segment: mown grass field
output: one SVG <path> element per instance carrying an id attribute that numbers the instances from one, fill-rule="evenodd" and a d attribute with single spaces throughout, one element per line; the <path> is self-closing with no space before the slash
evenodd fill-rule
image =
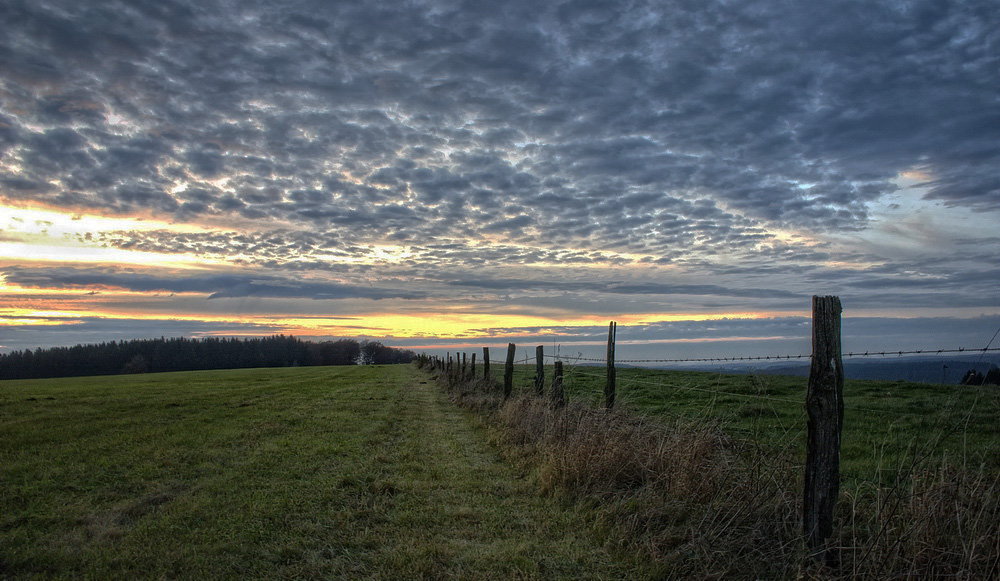
<path id="1" fill-rule="evenodd" d="M 756 576 L 780 578 L 796 571 L 795 502 L 800 487 L 782 481 L 774 501 L 762 502 L 754 486 L 773 483 L 769 470 L 798 472 L 780 458 L 802 459 L 806 426 L 804 379 L 619 368 L 617 407 L 656 422 L 694 424 L 695 444 L 710 442 L 715 430 L 777 452 L 744 474 L 736 463 L 719 474 L 752 478 L 753 486 L 717 489 L 707 501 L 686 499 L 706 491 L 705 468 L 693 465 L 684 492 L 630 484 L 617 501 L 606 498 L 609 490 L 569 496 L 540 494 L 562 478 L 551 470 L 562 466 L 585 480 L 600 453 L 584 443 L 578 463 L 542 455 L 532 467 L 496 445 L 524 435 L 529 449 L 545 428 L 527 425 L 510 429 L 525 403 L 488 415 L 460 409 L 428 374 L 410 366 L 268 369 L 0 382 L 0 578 L 646 578 L 679 574 L 737 578 L 752 564 Z M 913 520 L 909 513 L 871 513 L 900 473 L 948 462 L 976 472 L 1000 472 L 997 390 L 881 382 L 848 382 L 845 388 L 844 489 L 842 542 L 856 547 L 848 578 L 885 570 L 868 552 L 871 545 L 905 576 L 924 569 L 880 532 Z M 602 367 L 567 367 L 566 386 L 569 400 L 600 406 L 605 379 Z M 772 565 L 751 535 L 770 530 L 791 534 Z M 926 525 L 955 515 L 948 496 L 917 518 Z M 912 555 L 949 554 L 964 541 L 945 531 L 937 554 L 916 541 Z M 532 393 L 534 366 L 517 366 L 514 392 Z M 962 560 L 989 571 L 996 546 Z M 997 488 L 987 482 L 975 494 L 992 497 Z M 734 507 L 750 517 L 727 524 Z M 975 540 L 994 534 L 985 520 Z M 745 504 L 731 504 L 743 492 L 753 493 Z M 648 501 L 663 491 L 666 502 Z M 855 522 L 870 513 L 873 523 Z M 482 424 L 499 420 L 509 427 Z"/>
<path id="2" fill-rule="evenodd" d="M 440 388 L 412 366 L 270 369 L 0 382 L 0 578 L 326 578 L 620 578 L 644 576 L 642 567 L 610 557 L 593 533 L 586 512 L 538 495 L 536 486 L 501 459 L 470 415 L 451 404 Z"/>
<path id="3" fill-rule="evenodd" d="M 1000 473 L 1000 390 L 994 386 L 973 387 L 897 382 L 847 380 L 844 389 L 845 407 L 842 446 L 842 476 L 846 487 L 872 482 L 888 482 L 917 464 L 925 465 L 945 461 Z M 744 375 L 619 367 L 617 371 L 617 406 L 654 418 L 692 420 L 715 424 L 735 437 L 747 438 L 804 459 L 807 424 L 805 401 L 807 379 L 786 376 Z M 600 406 L 604 403 L 605 368 L 596 366 L 566 367 L 564 383 L 568 399 Z M 515 366 L 515 393 L 533 393 L 535 368 L 532 364 Z M 552 367 L 546 366 L 546 390 L 551 385 Z"/>

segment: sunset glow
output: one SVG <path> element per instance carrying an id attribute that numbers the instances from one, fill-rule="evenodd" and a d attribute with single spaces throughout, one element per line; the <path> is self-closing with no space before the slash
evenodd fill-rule
<path id="1" fill-rule="evenodd" d="M 0 88 L 0 351 L 159 336 L 254 336 L 288 333 L 313 339 L 368 338 L 431 351 L 478 343 L 558 343 L 597 355 L 609 321 L 617 321 L 627 358 L 797 351 L 808 347 L 812 295 L 838 295 L 845 306 L 844 343 L 852 348 L 931 348 L 985 344 L 1000 325 L 1000 240 L 991 227 L 999 210 L 996 90 L 1000 77 L 988 49 L 997 17 L 959 5 L 942 6 L 933 35 L 924 34 L 926 15 L 910 5 L 786 6 L 746 3 L 657 4 L 543 3 L 483 5 L 482 10 L 424 2 L 313 3 L 301 0 L 233 7 L 209 0 L 194 11 L 168 0 L 153 11 L 114 0 L 100 10 L 86 2 L 56 1 L 11 7 L 16 16 L 2 21 Z"/>

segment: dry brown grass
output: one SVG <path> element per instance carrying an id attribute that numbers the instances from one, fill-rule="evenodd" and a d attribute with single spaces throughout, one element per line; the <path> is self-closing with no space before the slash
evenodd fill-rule
<path id="1" fill-rule="evenodd" d="M 843 575 L 856 578 L 961 579 L 1000 579 L 1000 477 L 967 467 L 943 463 L 935 467 L 918 469 L 905 481 L 908 486 L 879 487 L 874 485 L 843 496 L 840 508 L 842 525 L 838 540 Z"/>
<path id="2" fill-rule="evenodd" d="M 793 450 L 776 451 L 774 446 L 729 437 L 715 424 L 694 421 L 669 423 L 621 411 L 609 411 L 577 404 L 557 408 L 550 401 L 529 396 L 505 399 L 494 383 L 450 381 L 442 374 L 441 379 L 457 403 L 485 416 L 503 453 L 537 478 L 541 492 L 593 509 L 609 544 L 626 555 L 655 561 L 666 578 L 859 579 L 994 579 L 1000 577 L 1000 483 L 986 471 L 940 464 L 935 468 L 911 466 L 895 471 L 888 486 L 877 483 L 843 492 L 838 508 L 838 528 L 830 544 L 835 566 L 819 566 L 806 556 L 801 535 L 802 466 Z"/>
<path id="3" fill-rule="evenodd" d="M 798 543 L 794 517 L 794 497 L 786 490 L 789 479 L 775 473 L 777 466 L 764 468 L 756 451 L 725 436 L 717 427 L 704 424 L 668 425 L 623 412 L 600 410 L 577 405 L 555 410 L 544 401 L 529 399 L 513 399 L 500 408 L 494 417 L 502 443 L 524 451 L 535 466 L 543 493 L 597 502 L 609 542 L 629 553 L 641 552 L 663 565 L 672 576 L 726 577 L 795 574 L 793 569 L 774 568 L 778 563 L 794 564 Z"/>

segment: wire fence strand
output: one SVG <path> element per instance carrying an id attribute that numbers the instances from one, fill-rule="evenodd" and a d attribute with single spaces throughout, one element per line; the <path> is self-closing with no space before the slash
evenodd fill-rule
<path id="1" fill-rule="evenodd" d="M 806 359 L 811 359 L 811 354 L 714 357 L 677 358 L 669 359 L 616 359 L 615 363 L 627 363 L 631 364 L 644 363 L 671 363 L 714 362 L 772 361 Z M 841 358 L 884 358 L 908 355 L 935 355 L 965 353 L 977 353 L 1000 352 L 1000 348 L 987 348 L 954 348 L 944 349 L 894 350 L 851 352 L 843 353 Z M 606 362 L 605 358 L 591 358 L 579 356 L 571 356 L 546 354 L 545 357 L 553 359 L 592 362 Z"/>
<path id="2" fill-rule="evenodd" d="M 623 388 L 634 386 L 645 386 L 692 391 L 743 398 L 798 404 L 799 400 L 769 396 L 760 394 L 744 393 L 686 385 L 667 385 L 660 381 L 650 381 L 625 374 Z M 971 349 L 962 348 L 883 351 L 850 352 L 842 354 L 842 358 L 896 357 L 906 355 L 933 355 L 963 353 L 977 353 L 1000 352 L 1000 348 L 987 347 Z M 811 355 L 774 355 L 713 358 L 661 359 L 642 359 L 616 360 L 616 363 L 669 363 L 692 362 L 725 362 L 811 359 Z M 579 365 L 579 363 L 606 363 L 606 359 L 556 354 L 544 354 L 544 358 L 554 360 L 575 362 L 566 371 L 566 378 L 574 376 L 600 382 L 605 378 L 603 373 L 588 373 L 586 369 L 596 369 L 598 366 Z M 890 413 L 896 415 L 912 415 L 911 413 L 890 408 L 878 409 L 847 405 L 844 409 L 872 413 Z M 535 355 L 527 354 L 513 363 L 519 365 L 528 365 L 536 361 Z M 506 365 L 506 360 L 497 360 L 490 358 L 491 364 Z"/>

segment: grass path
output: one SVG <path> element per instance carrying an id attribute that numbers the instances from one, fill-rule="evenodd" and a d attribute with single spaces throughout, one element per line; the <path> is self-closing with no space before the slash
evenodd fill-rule
<path id="1" fill-rule="evenodd" d="M 378 523 L 366 533 L 372 539 L 396 537 L 387 555 L 372 555 L 371 569 L 389 575 L 401 569 L 431 577 L 454 576 L 512 578 L 594 577 L 601 578 L 623 574 L 586 532 L 590 526 L 579 515 L 562 509 L 536 494 L 537 486 L 522 479 L 485 442 L 484 434 L 432 384 L 417 383 L 410 389 L 396 391 L 389 400 L 391 420 L 385 426 L 385 432 L 371 442 L 376 451 L 372 459 L 378 468 L 366 472 L 380 475 L 368 488 L 382 494 Z M 419 539 L 406 538 L 413 530 L 419 531 Z"/>
<path id="2" fill-rule="evenodd" d="M 642 573 L 609 557 L 592 535 L 585 515 L 536 494 L 537 487 L 501 460 L 473 419 L 454 406 L 422 372 L 407 366 L 224 371 L 76 379 L 0 382 L 0 578 L 487 578 L 634 578 Z"/>

